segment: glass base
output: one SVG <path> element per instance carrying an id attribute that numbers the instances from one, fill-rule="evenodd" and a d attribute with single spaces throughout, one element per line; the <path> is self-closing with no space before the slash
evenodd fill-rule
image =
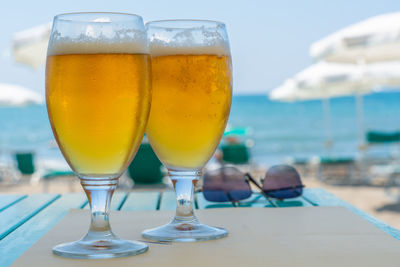
<path id="1" fill-rule="evenodd" d="M 189 223 L 174 219 L 173 221 L 165 225 L 156 228 L 143 231 L 142 234 L 143 237 L 150 240 L 161 241 L 188 242 L 193 242 L 211 240 L 219 239 L 225 237 L 228 233 L 226 229 L 215 227 L 209 226 L 201 223 L 196 220 Z"/>
<path id="2" fill-rule="evenodd" d="M 115 239 L 113 240 L 104 240 L 90 241 L 90 242 L 81 240 L 69 243 L 62 244 L 58 245 L 53 248 L 53 253 L 59 256 L 70 258 L 91 259 L 100 259 L 122 257 L 137 255 L 145 252 L 148 250 L 148 246 L 145 244 L 140 242 L 123 240 L 121 239 Z"/>

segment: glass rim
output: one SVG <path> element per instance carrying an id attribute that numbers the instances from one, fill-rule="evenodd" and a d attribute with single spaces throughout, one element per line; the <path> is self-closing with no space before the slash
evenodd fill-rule
<path id="1" fill-rule="evenodd" d="M 142 19 L 143 18 L 139 15 L 131 13 L 117 12 L 68 12 L 66 13 L 62 13 L 55 16 L 54 17 L 54 21 L 62 21 L 81 22 L 100 23 L 111 23 L 114 21 L 103 22 L 105 21 L 98 21 L 76 20 L 67 17 L 74 17 L 80 15 L 118 15 L 122 17 L 130 17 L 130 18 L 134 17 L 138 19 Z"/>
<path id="2" fill-rule="evenodd" d="M 181 30 L 186 29 L 190 29 L 199 28 L 195 26 L 197 25 L 195 24 L 201 23 L 211 25 L 215 28 L 219 26 L 226 27 L 225 23 L 220 21 L 215 20 L 197 19 L 167 19 L 163 20 L 155 20 L 146 22 L 145 25 L 147 27 L 149 26 L 153 28 L 170 29 Z M 193 23 L 193 25 L 189 27 L 185 27 L 173 26 L 175 25 L 168 26 L 169 23 L 180 23 L 178 22 L 185 23 Z M 201 26 L 208 26 L 206 25 L 198 25 Z"/>

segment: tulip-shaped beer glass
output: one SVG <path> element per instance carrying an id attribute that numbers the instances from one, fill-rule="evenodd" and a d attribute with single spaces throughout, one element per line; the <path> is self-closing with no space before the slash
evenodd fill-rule
<path id="1" fill-rule="evenodd" d="M 230 50 L 225 25 L 219 22 L 194 20 L 149 21 L 146 25 L 152 64 L 152 82 L 153 92 L 152 105 L 147 130 L 147 136 L 157 155 L 167 168 L 175 190 L 177 201 L 176 215 L 170 223 L 160 227 L 144 231 L 143 236 L 148 239 L 157 240 L 183 241 L 195 241 L 215 239 L 227 236 L 227 230 L 209 226 L 200 223 L 195 216 L 193 210 L 193 189 L 201 174 L 202 169 L 214 152 L 223 134 L 229 115 L 231 103 L 231 93 L 232 76 Z"/>
<path id="2" fill-rule="evenodd" d="M 75 13 L 55 16 L 49 43 L 46 70 L 46 98 L 48 113 L 55 138 L 66 160 L 79 178 L 89 201 L 91 212 L 91 222 L 89 232 L 79 241 L 59 245 L 53 248 L 53 252 L 58 255 L 75 258 L 111 258 L 138 254 L 147 251 L 147 245 L 137 242 L 122 240 L 115 236 L 111 230 L 108 217 L 110 201 L 120 176 L 130 162 L 136 152 L 144 134 L 151 104 L 150 67 L 146 35 L 142 18 L 136 15 L 112 13 Z"/>

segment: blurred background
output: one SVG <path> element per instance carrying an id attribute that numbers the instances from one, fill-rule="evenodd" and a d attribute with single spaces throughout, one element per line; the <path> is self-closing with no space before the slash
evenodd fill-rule
<path id="1" fill-rule="evenodd" d="M 81 1 L 71 0 L 62 2 L 48 1 L 11 1 L 2 4 L 0 20 L 0 150 L 0 193 L 64 192 L 81 190 L 77 179 L 73 177 L 53 138 L 44 102 L 44 66 L 47 40 L 53 17 L 60 13 L 84 11 L 111 11 L 140 14 L 146 21 L 175 18 L 192 18 L 224 21 L 227 26 L 232 54 L 234 79 L 232 108 L 228 126 L 216 156 L 211 160 L 209 166 L 225 163 L 235 164 L 261 177 L 271 165 L 285 163 L 297 167 L 307 187 L 322 187 L 399 229 L 400 222 L 400 97 L 400 1 L 336 1 L 332 2 L 312 1 L 191 1 Z M 154 167 L 149 170 L 136 170 L 138 174 L 142 171 L 145 178 L 135 177 L 128 172 L 120 185 L 123 190 L 150 188 L 162 182 L 163 170 L 153 173 Z M 138 155 L 149 157 L 149 152 L 144 144 Z M 145 180 L 150 172 L 154 178 L 160 174 L 161 179 Z"/>

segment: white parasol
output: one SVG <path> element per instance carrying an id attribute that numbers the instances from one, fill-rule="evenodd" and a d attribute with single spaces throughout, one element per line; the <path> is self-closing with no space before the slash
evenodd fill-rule
<path id="1" fill-rule="evenodd" d="M 272 90 L 269 95 L 270 99 L 282 101 L 295 101 L 304 100 L 323 99 L 324 117 L 327 139 L 329 144 L 331 136 L 330 130 L 331 126 L 329 113 L 330 113 L 329 99 L 335 97 L 355 94 L 360 95 L 384 88 L 396 87 L 400 85 L 400 62 L 394 62 L 378 63 L 366 65 L 362 68 L 353 64 L 333 63 L 319 62 L 298 73 L 292 78 L 286 81 L 283 85 Z M 362 121 L 359 120 L 364 116 L 359 115 L 358 131 L 360 136 L 364 134 Z M 362 114 L 361 106 L 358 104 L 359 113 Z"/>
<path id="2" fill-rule="evenodd" d="M 312 44 L 310 48 L 310 54 L 316 61 L 321 60 L 332 62 L 346 62 L 357 63 L 358 67 L 362 70 L 366 67 L 366 63 L 381 62 L 400 60 L 400 12 L 395 13 L 390 13 L 377 16 L 370 18 L 342 29 Z M 357 109 L 357 120 L 359 131 L 359 138 L 362 148 L 364 145 L 364 134 L 363 101 L 361 93 L 355 93 Z M 399 85 L 396 81 L 390 86 Z M 384 71 L 390 72 L 389 68 Z"/>
<path id="3" fill-rule="evenodd" d="M 332 63 L 320 62 L 309 67 L 298 73 L 292 78 L 288 80 L 281 86 L 272 90 L 269 95 L 271 99 L 275 100 L 286 101 L 321 99 L 347 95 L 357 93 L 367 93 L 373 85 L 369 82 L 366 82 L 361 79 L 362 76 L 359 69 L 355 65 L 351 64 Z"/>
<path id="4" fill-rule="evenodd" d="M 13 53 L 15 61 L 29 66 L 36 69 L 44 65 L 46 58 L 47 47 L 51 29 L 51 22 L 46 24 L 41 25 L 19 32 L 15 33 L 13 37 Z"/>
<path id="5" fill-rule="evenodd" d="M 400 60 L 400 12 L 381 15 L 370 18 L 342 29 L 312 44 L 310 48 L 310 54 L 316 61 L 323 60 L 331 62 L 337 62 L 358 63 L 363 62 L 367 63 L 396 60 Z"/>
<path id="6" fill-rule="evenodd" d="M 21 86 L 10 84 L 6 84 L 0 83 L 0 106 L 21 106 L 31 104 L 43 104 L 43 99 L 41 95 L 31 90 Z"/>

